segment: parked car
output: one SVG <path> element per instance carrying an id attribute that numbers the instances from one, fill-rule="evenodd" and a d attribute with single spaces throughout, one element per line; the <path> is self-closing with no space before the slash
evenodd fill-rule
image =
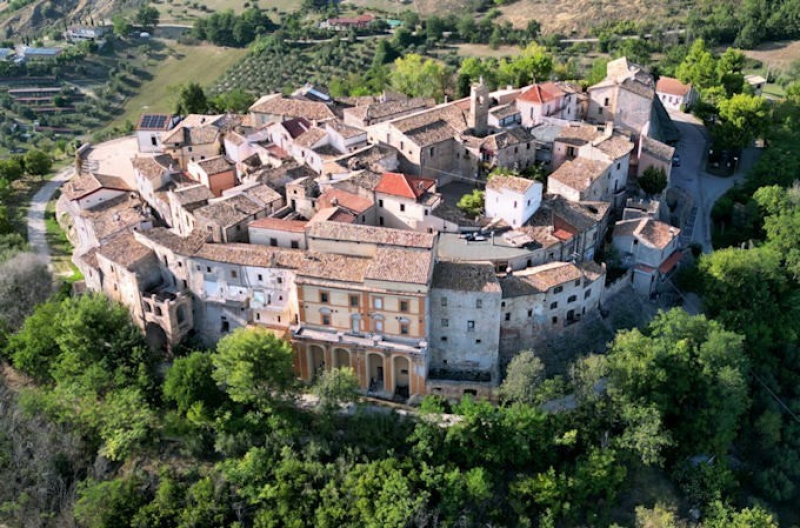
<path id="1" fill-rule="evenodd" d="M 681 160 L 679 154 L 678 155 L 677 153 L 673 155 L 672 160 L 672 166 L 676 167 L 680 167 L 681 165 Z"/>

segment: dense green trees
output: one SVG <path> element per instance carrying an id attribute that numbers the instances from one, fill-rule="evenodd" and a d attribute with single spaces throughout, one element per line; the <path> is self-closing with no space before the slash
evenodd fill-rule
<path id="1" fill-rule="evenodd" d="M 181 86 L 178 93 L 178 98 L 175 109 L 175 113 L 181 115 L 204 113 L 208 111 L 208 101 L 204 90 L 197 82 L 190 82 Z"/>
<path id="2" fill-rule="evenodd" d="M 641 177 L 637 179 L 638 186 L 649 196 L 653 196 L 658 195 L 666 188 L 668 183 L 666 174 L 663 168 L 653 166 L 646 168 Z"/>
<path id="3" fill-rule="evenodd" d="M 502 398 L 506 401 L 516 401 L 530 404 L 536 402 L 536 388 L 544 379 L 544 364 L 531 350 L 520 352 L 512 359 L 507 368 L 506 374 L 499 390 Z"/>
<path id="4" fill-rule="evenodd" d="M 395 60 L 394 68 L 391 74 L 391 84 L 394 89 L 409 96 L 434 98 L 439 101 L 443 99 L 447 80 L 446 69 L 442 64 L 432 59 L 423 59 L 419 54 L 409 54 Z"/>
<path id="5" fill-rule="evenodd" d="M 476 216 L 483 213 L 485 198 L 485 192 L 475 188 L 472 193 L 463 195 L 457 204 L 457 207 L 469 215 Z"/>
<path id="6" fill-rule="evenodd" d="M 258 36 L 273 30 L 275 26 L 267 14 L 257 8 L 248 8 L 238 15 L 232 10 L 227 10 L 220 13 L 215 13 L 206 18 L 198 18 L 194 23 L 192 30 L 192 35 L 201 40 L 206 40 L 220 46 L 226 46 L 239 47 L 246 46 L 255 40 Z"/>

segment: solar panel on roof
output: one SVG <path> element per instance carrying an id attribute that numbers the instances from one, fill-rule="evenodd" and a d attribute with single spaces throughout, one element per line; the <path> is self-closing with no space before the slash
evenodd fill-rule
<path id="1" fill-rule="evenodd" d="M 142 115 L 142 128 L 161 129 L 165 126 L 168 116 L 161 114 L 154 115 Z"/>

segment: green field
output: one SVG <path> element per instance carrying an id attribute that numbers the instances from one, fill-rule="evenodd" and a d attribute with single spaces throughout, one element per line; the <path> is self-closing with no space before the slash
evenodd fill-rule
<path id="1" fill-rule="evenodd" d="M 197 82 L 206 87 L 211 85 L 247 53 L 246 49 L 216 47 L 211 45 L 187 46 L 171 42 L 167 46 L 168 56 L 159 62 L 152 71 L 153 78 L 139 86 L 137 94 L 125 102 L 125 112 L 110 123 L 109 127 L 122 125 L 129 120 L 134 124 L 142 112 L 172 112 L 175 102 L 175 87 L 191 81 Z"/>
<path id="2" fill-rule="evenodd" d="M 243 11 L 246 6 L 255 5 L 268 11 L 291 12 L 295 11 L 299 8 L 300 2 L 296 0 L 265 0 L 249 2 L 242 0 L 206 0 L 201 2 L 190 0 L 175 0 L 171 2 L 160 2 L 155 4 L 161 13 L 161 23 L 173 22 L 177 23 L 190 22 L 200 17 L 208 16 L 212 13 L 225 11 L 230 9 L 237 13 Z"/>

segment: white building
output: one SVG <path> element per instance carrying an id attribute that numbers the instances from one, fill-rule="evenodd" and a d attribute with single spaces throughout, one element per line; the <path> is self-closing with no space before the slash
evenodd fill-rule
<path id="1" fill-rule="evenodd" d="M 528 220 L 537 210 L 541 204 L 543 191 L 543 185 L 535 181 L 513 176 L 496 175 L 488 180 L 486 187 L 485 204 L 486 216 L 493 219 L 500 218 L 513 227 L 519 227 L 525 224 Z"/>
<path id="2" fill-rule="evenodd" d="M 689 109 L 695 101 L 698 93 L 693 89 L 691 83 L 685 84 L 674 78 L 663 76 L 659 78 L 656 87 L 656 94 L 666 109 L 680 111 Z"/>
<path id="3" fill-rule="evenodd" d="M 658 286 L 658 281 L 663 280 L 677 265 L 681 258 L 682 254 L 679 250 L 679 240 L 680 230 L 665 223 L 647 217 L 620 221 L 614 226 L 613 245 L 619 252 L 623 266 L 633 268 L 633 279 L 634 289 L 638 292 L 646 295 L 655 292 Z"/>

